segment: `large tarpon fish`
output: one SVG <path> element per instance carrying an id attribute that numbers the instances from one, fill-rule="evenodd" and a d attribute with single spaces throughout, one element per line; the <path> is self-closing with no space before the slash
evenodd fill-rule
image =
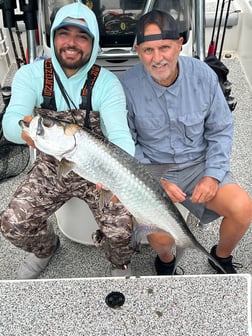
<path id="1" fill-rule="evenodd" d="M 65 170 L 64 174 L 72 170 L 82 177 L 96 184 L 100 183 L 118 197 L 120 201 L 134 217 L 138 225 L 136 232 L 140 234 L 133 235 L 133 238 L 141 237 L 141 227 L 147 228 L 148 233 L 163 230 L 175 239 L 177 262 L 186 248 L 195 248 L 201 251 L 221 269 L 226 273 L 221 266 L 196 239 L 188 227 L 183 217 L 177 208 L 167 195 L 161 186 L 145 167 L 127 153 L 107 140 L 87 129 L 83 129 L 76 125 L 37 115 L 32 120 L 29 125 L 21 120 L 19 123 L 22 128 L 33 140 L 37 148 L 41 151 L 54 157 L 63 163 L 64 161 Z"/>

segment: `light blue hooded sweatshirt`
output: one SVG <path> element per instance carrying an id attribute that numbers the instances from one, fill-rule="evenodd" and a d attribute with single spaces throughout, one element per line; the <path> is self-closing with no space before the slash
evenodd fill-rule
<path id="1" fill-rule="evenodd" d="M 68 94 L 78 108 L 81 101 L 81 97 L 80 93 L 87 78 L 87 73 L 95 62 L 98 53 L 99 45 L 99 33 L 97 21 L 94 13 L 86 6 L 79 2 L 67 5 L 61 8 L 57 13 L 52 25 L 50 38 L 52 62 L 55 70 L 58 74 Z M 94 111 L 100 111 L 101 127 L 104 135 L 112 142 L 134 156 L 135 148 L 127 123 L 127 115 L 125 97 L 123 89 L 116 75 L 106 69 L 102 68 L 96 81 L 92 91 L 92 107 Z M 22 66 L 15 74 L 12 85 L 12 94 L 11 99 L 3 118 L 3 131 L 6 139 L 15 143 L 25 143 L 21 137 L 21 130 L 18 121 L 29 115 L 33 115 L 34 107 L 41 107 L 43 100 L 42 93 L 44 81 L 44 61 L 38 61 L 30 64 Z M 80 69 L 76 74 L 68 78 L 62 69 L 56 58 L 54 50 L 54 32 L 56 27 L 67 17 L 80 18 L 84 18 L 90 31 L 94 35 L 93 48 L 90 59 L 87 64 Z M 55 79 L 54 80 L 54 88 L 57 110 L 59 111 L 68 110 L 68 106 L 64 99 Z"/>

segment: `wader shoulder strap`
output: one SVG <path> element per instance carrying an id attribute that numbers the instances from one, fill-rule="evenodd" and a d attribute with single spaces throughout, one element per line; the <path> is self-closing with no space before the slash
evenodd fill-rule
<path id="1" fill-rule="evenodd" d="M 49 58 L 44 61 L 44 85 L 42 93 L 43 97 L 43 102 L 41 105 L 42 108 L 47 109 L 58 111 L 57 110 L 56 102 L 54 94 L 54 73 L 51 58 Z M 92 89 L 95 83 L 101 68 L 98 64 L 94 64 L 88 73 L 87 79 L 81 91 L 82 101 L 80 105 L 80 109 L 86 110 L 85 124 L 84 125 L 85 127 L 90 128 L 90 111 L 92 110 L 91 101 L 91 97 Z"/>
<path id="2" fill-rule="evenodd" d="M 57 110 L 55 98 L 54 93 L 54 79 L 53 68 L 51 60 L 51 58 L 49 58 L 44 61 L 44 85 L 42 93 L 43 97 L 43 102 L 41 105 L 42 108 L 47 109 L 53 110 Z"/>
<path id="3" fill-rule="evenodd" d="M 84 126 L 87 128 L 90 128 L 90 111 L 92 110 L 91 95 L 93 87 L 100 72 L 101 67 L 99 65 L 95 64 L 94 64 L 88 73 L 87 79 L 81 91 L 82 102 L 79 107 L 82 109 L 86 109 L 86 115 L 85 122 Z"/>

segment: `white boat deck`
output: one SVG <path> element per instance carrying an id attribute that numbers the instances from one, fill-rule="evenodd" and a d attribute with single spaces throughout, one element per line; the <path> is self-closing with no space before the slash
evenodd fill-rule
<path id="1" fill-rule="evenodd" d="M 252 91 L 245 77 L 238 58 L 224 59 L 224 61 L 230 71 L 228 79 L 233 83 L 232 94 L 238 101 L 236 109 L 233 113 L 235 121 L 235 133 L 233 151 L 231 163 L 233 172 L 240 183 L 247 191 L 252 196 L 252 155 L 251 151 L 252 145 L 252 138 L 251 134 L 252 124 L 251 112 L 252 100 Z M 94 277 L 106 275 L 106 265 L 108 265 L 102 251 L 92 246 L 86 246 L 73 242 L 63 235 L 57 226 L 56 217 L 52 216 L 50 220 L 60 236 L 62 245 L 56 256 L 47 269 L 41 276 L 42 279 L 49 278 Z M 1 260 L 0 269 L 1 279 L 14 279 L 17 265 L 26 253 L 15 248 L 0 235 L 1 244 L 0 242 Z M 208 274 L 213 272 L 207 263 L 205 256 L 193 250 L 188 250 L 180 263 L 186 274 Z M 189 216 L 189 224 L 192 231 L 201 243 L 208 249 L 218 241 L 218 221 L 204 226 L 197 226 L 197 221 L 191 216 Z M 154 275 L 153 262 L 155 255 L 148 245 L 144 245 L 141 253 L 134 256 L 132 262 L 134 273 L 135 276 Z M 241 273 L 252 273 L 252 248 L 251 229 L 245 236 L 238 247 L 234 252 L 234 259 L 244 264 Z M 15 190 L 24 176 L 25 172 L 18 176 L 1 182 L 0 203 L 0 211 L 4 209 Z M 85 219 L 83 219 L 83 225 L 85 225 Z"/>
<path id="2" fill-rule="evenodd" d="M 93 246 L 89 246 L 77 243 L 67 238 L 60 230 L 55 217 L 49 218 L 61 239 L 61 247 L 39 280 L 29 281 L 14 281 L 17 267 L 27 253 L 16 248 L 0 235 L 0 335 L 8 336 L 61 335 L 179 335 L 206 336 L 210 335 L 243 336 L 252 335 L 251 322 L 251 286 L 252 264 L 252 226 L 233 253 L 234 261 L 243 264 L 238 275 L 216 275 L 209 265 L 205 256 L 196 250 L 187 250 L 179 265 L 183 268 L 185 274 L 181 276 L 167 277 L 157 277 L 153 266 L 155 255 L 149 245 L 143 245 L 140 253 L 135 255 L 132 260 L 133 277 L 128 279 L 120 278 L 110 278 L 108 270 L 109 265 L 102 251 Z M 228 48 L 227 53 L 231 52 L 231 58 L 223 58 L 230 71 L 228 78 L 233 84 L 232 94 L 237 100 L 237 106 L 234 112 L 235 126 L 234 144 L 231 163 L 232 170 L 240 184 L 252 197 L 252 115 L 252 90 L 248 80 L 248 73 L 244 71 L 244 65 L 241 61 L 241 55 Z M 193 233 L 202 245 L 209 250 L 218 240 L 219 221 L 199 227 L 196 218 L 189 216 L 188 223 Z M 5 208 L 20 182 L 25 177 L 25 173 L 0 183 L 0 212 Z M 125 304 L 119 309 L 109 308 L 105 302 L 106 296 L 113 291 L 119 291 L 125 295 Z"/>
<path id="3" fill-rule="evenodd" d="M 187 250 L 180 263 L 186 275 L 176 278 L 156 277 L 153 265 L 155 255 L 149 245 L 143 245 L 141 252 L 132 258 L 133 275 L 142 278 L 120 279 L 103 278 L 108 276 L 108 263 L 103 252 L 95 247 L 76 243 L 64 236 L 57 226 L 56 219 L 53 215 L 50 219 L 61 240 L 61 247 L 38 281 L 12 281 L 15 277 L 16 269 L 26 253 L 16 248 L 0 235 L 0 252 L 1 256 L 0 271 L 0 306 L 3 313 L 0 319 L 0 334 L 5 335 L 35 335 L 33 328 L 47 324 L 47 333 L 42 327 L 36 331 L 36 335 L 107 335 L 109 330 L 112 335 L 154 335 L 150 331 L 153 326 L 160 335 L 166 335 L 169 329 L 172 335 L 233 335 L 251 335 L 250 320 L 251 310 L 252 238 L 252 227 L 246 234 L 234 252 L 234 261 L 242 264 L 243 268 L 238 270 L 239 276 L 216 276 L 208 264 L 205 256 L 194 250 Z M 243 187 L 252 195 L 252 138 L 251 134 L 252 124 L 251 112 L 252 100 L 252 91 L 237 57 L 224 60 L 230 71 L 229 79 L 233 84 L 232 93 L 239 103 L 233 113 L 235 120 L 235 133 L 232 160 L 232 170 Z M 199 227 L 194 217 L 189 217 L 189 225 L 196 238 L 209 250 L 218 240 L 218 221 Z M 10 198 L 24 176 L 23 172 L 19 177 L 12 178 L 0 183 L 0 211 L 5 208 Z M 115 290 L 120 291 L 130 300 L 126 306 L 120 310 L 111 310 L 104 302 L 106 295 Z M 25 299 L 32 303 L 40 311 L 51 308 L 55 318 L 52 323 L 51 315 L 32 313 L 25 305 Z M 155 293 L 155 305 L 148 292 L 151 287 Z M 14 322 L 7 322 L 6 311 L 12 314 Z M 172 321 L 169 322 L 171 317 L 168 313 L 167 308 L 175 310 Z M 165 306 L 168 299 L 177 301 L 175 305 Z M 234 324 L 229 321 L 229 315 L 238 318 Z M 186 309 L 186 326 L 182 323 Z M 19 322 L 23 315 L 26 322 Z M 10 330 L 14 324 L 15 332 Z M 220 301 L 220 297 L 229 299 Z M 42 322 L 33 322 L 40 318 Z M 89 319 L 98 323 L 92 324 Z M 134 291 L 135 285 L 139 291 Z M 85 323 L 91 323 L 90 328 Z M 57 330 L 62 326 L 62 331 Z"/>

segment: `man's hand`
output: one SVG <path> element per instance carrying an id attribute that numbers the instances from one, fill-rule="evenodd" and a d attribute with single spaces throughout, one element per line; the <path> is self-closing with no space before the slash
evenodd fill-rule
<path id="1" fill-rule="evenodd" d="M 23 129 L 21 135 L 21 136 L 24 141 L 30 146 L 34 148 L 36 148 L 34 141 L 32 140 L 30 136 L 28 136 L 26 132 Z M 23 120 L 25 121 L 23 122 L 30 123 L 33 118 L 32 116 L 25 116 Z"/>
<path id="2" fill-rule="evenodd" d="M 204 203 L 209 201 L 215 197 L 218 190 L 218 187 L 219 181 L 214 178 L 206 176 L 205 175 L 198 183 L 195 187 L 192 195 L 190 199 L 193 203 Z"/>
<path id="3" fill-rule="evenodd" d="M 185 199 L 186 195 L 176 184 L 166 181 L 168 180 L 162 179 L 160 181 L 162 186 L 171 200 L 175 203 L 178 202 L 183 202 Z"/>

